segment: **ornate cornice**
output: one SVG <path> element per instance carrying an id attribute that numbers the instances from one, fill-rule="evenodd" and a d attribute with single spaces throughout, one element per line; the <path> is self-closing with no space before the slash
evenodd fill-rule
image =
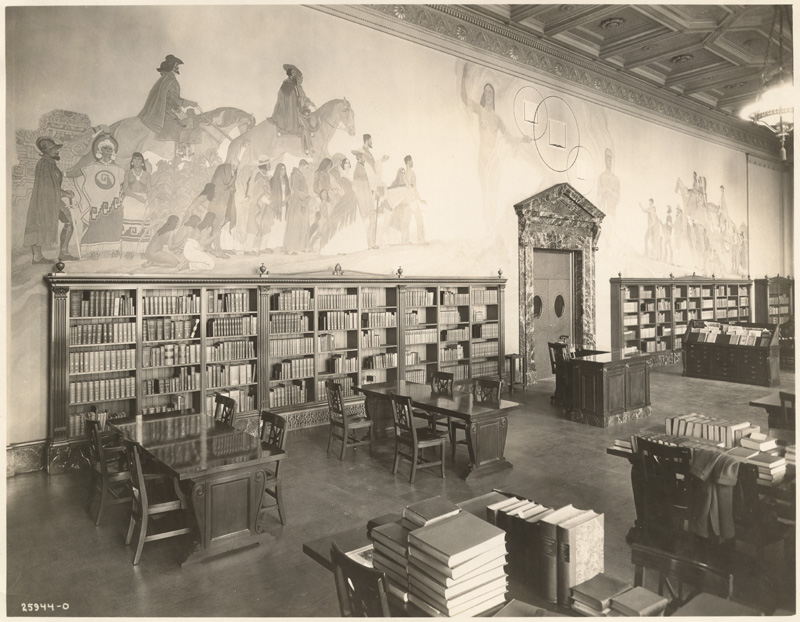
<path id="1" fill-rule="evenodd" d="M 591 98 L 601 96 L 604 100 L 617 103 L 624 112 L 638 111 L 648 120 L 661 119 L 672 127 L 690 133 L 702 132 L 725 143 L 735 143 L 737 147 L 760 151 L 767 158 L 778 152 L 774 137 L 768 131 L 680 98 L 630 76 L 622 75 L 576 55 L 569 54 L 539 39 L 458 5 L 385 4 L 381 5 L 318 5 L 313 8 L 449 53 L 474 58 L 475 49 L 481 53 L 481 61 L 507 73 L 510 67 L 529 75 L 536 73 L 577 88 Z"/>

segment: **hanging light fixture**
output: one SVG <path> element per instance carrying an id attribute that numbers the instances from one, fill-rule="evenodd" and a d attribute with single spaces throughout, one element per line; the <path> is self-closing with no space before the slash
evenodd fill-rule
<path id="1" fill-rule="evenodd" d="M 769 128 L 779 137 L 781 144 L 781 159 L 786 161 L 785 139 L 793 129 L 793 118 L 795 94 L 792 73 L 785 68 L 784 63 L 783 25 L 784 12 L 790 9 L 786 6 L 776 6 L 761 75 L 761 87 L 756 101 L 742 109 L 740 117 Z M 779 63 L 776 69 L 768 71 L 769 58 L 776 21 L 779 22 Z M 791 25 L 791 19 L 787 14 L 787 22 Z"/>

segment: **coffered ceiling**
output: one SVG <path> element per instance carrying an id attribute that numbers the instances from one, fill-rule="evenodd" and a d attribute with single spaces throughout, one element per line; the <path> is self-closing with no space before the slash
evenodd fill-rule
<path id="1" fill-rule="evenodd" d="M 611 69 L 636 77 L 679 96 L 726 114 L 737 115 L 741 108 L 755 99 L 761 85 L 765 56 L 769 50 L 767 73 L 777 68 L 780 47 L 779 22 L 774 20 L 775 12 L 773 5 L 664 5 L 642 4 L 619 5 L 543 4 L 488 4 L 484 5 L 461 5 L 462 8 L 499 21 L 507 27 L 544 40 L 550 44 Z M 783 18 L 783 54 L 785 68 L 792 71 L 792 40 L 790 24 Z M 791 22 L 793 8 L 789 4 L 788 13 Z"/>

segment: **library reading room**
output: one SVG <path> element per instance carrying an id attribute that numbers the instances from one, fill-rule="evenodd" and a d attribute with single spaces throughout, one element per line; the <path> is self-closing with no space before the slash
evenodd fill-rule
<path id="1" fill-rule="evenodd" d="M 270 4 L 13 5 L 6 8 L 7 280 L 6 290 L 6 615 L 85 618 L 743 616 L 796 616 L 796 506 L 794 290 L 793 6 L 760 4 Z"/>

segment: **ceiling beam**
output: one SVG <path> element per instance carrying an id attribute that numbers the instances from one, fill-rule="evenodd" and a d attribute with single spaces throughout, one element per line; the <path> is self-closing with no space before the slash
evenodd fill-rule
<path id="1" fill-rule="evenodd" d="M 510 16 L 510 20 L 515 23 L 519 23 L 531 18 L 535 17 L 547 11 L 552 9 L 552 5 L 540 5 L 523 4 L 519 5 L 511 5 Z"/>
<path id="2" fill-rule="evenodd" d="M 662 48 L 631 61 L 624 63 L 624 69 L 628 70 L 659 61 L 683 54 L 688 54 L 704 48 L 701 42 L 686 45 L 686 42 L 677 42 L 672 45 L 665 48 Z"/>
<path id="3" fill-rule="evenodd" d="M 623 55 L 629 52 L 637 50 L 647 45 L 657 44 L 661 37 L 672 34 L 673 32 L 661 26 L 654 26 L 634 35 L 623 36 L 605 40 L 601 47 L 599 58 L 604 59 L 619 55 Z"/>
<path id="4" fill-rule="evenodd" d="M 621 5 L 576 5 L 580 7 L 573 11 L 569 12 L 564 16 L 553 21 L 545 27 L 544 35 L 551 37 L 563 32 L 620 11 L 622 7 Z"/>

